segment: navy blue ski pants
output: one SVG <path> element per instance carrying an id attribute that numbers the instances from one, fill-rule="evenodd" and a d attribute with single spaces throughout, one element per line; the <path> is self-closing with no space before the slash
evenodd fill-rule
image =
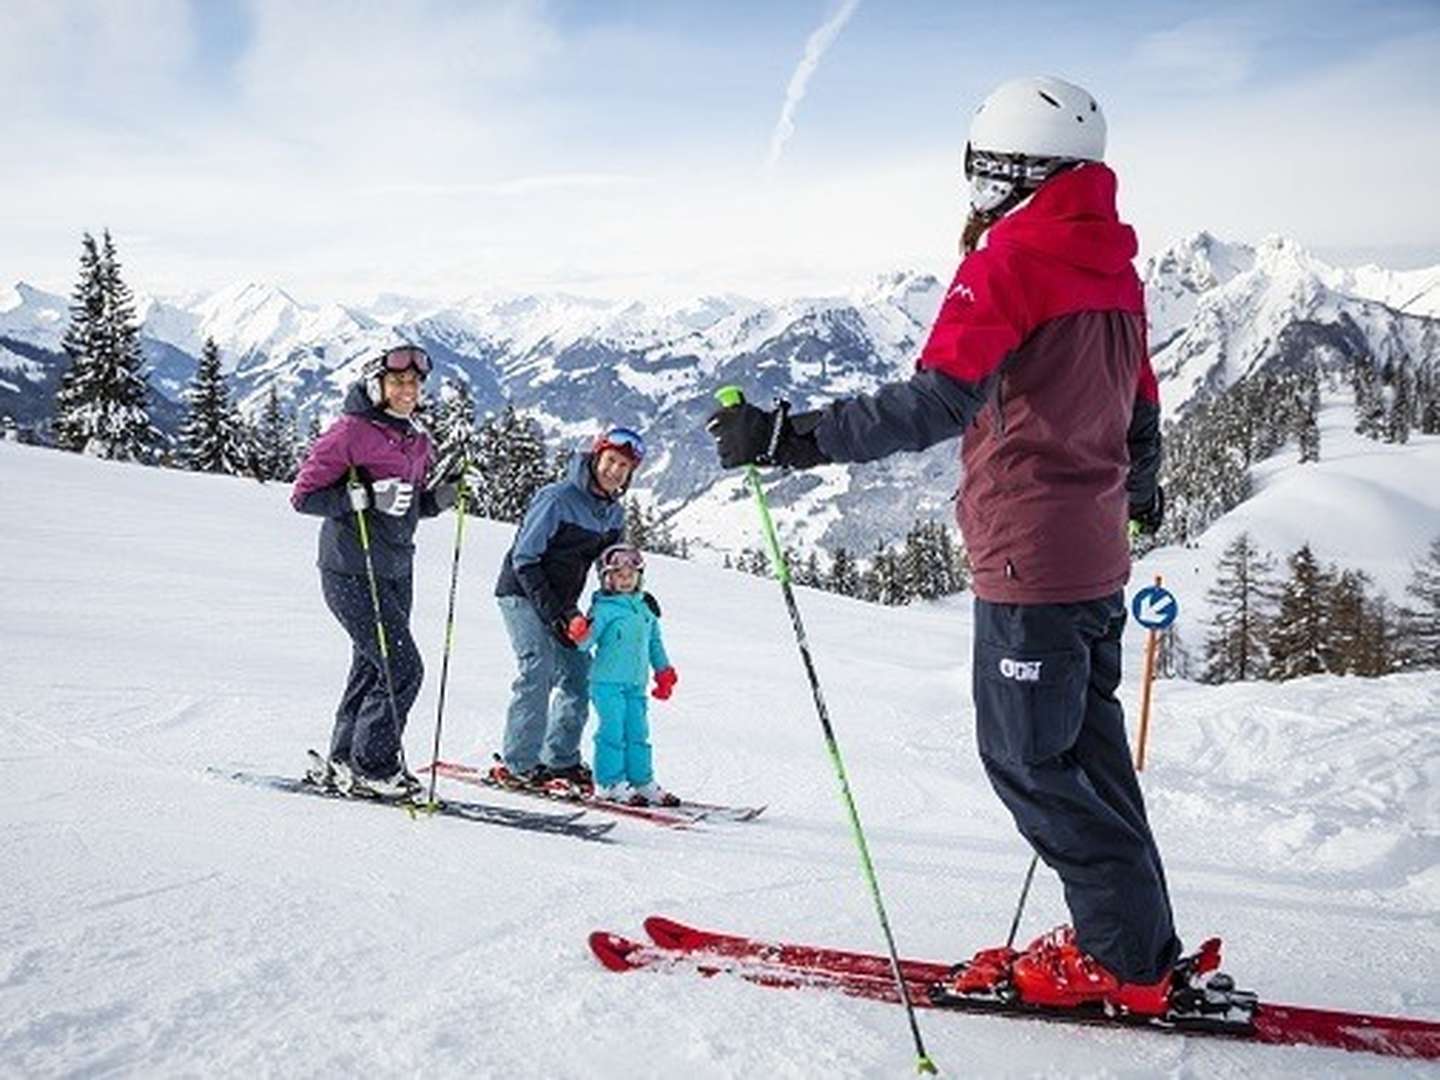
<path id="1" fill-rule="evenodd" d="M 1123 710 L 1116 694 L 1121 672 L 1121 637 L 1127 616 L 1122 592 L 1101 599 L 1077 603 L 1029 605 L 999 604 L 976 600 L 973 681 L 978 748 L 990 781 L 1035 852 L 1060 876 L 1080 947 L 1126 982 L 1154 983 L 1180 954 L 1161 858 L 1149 826 L 1126 735 Z"/>
<path id="2" fill-rule="evenodd" d="M 399 728 L 392 717 L 376 626 L 374 606 L 366 577 L 321 570 L 322 591 L 327 605 L 352 640 L 352 661 L 346 686 L 337 710 L 330 748 L 330 758 L 350 763 L 363 774 L 374 777 L 390 777 L 401 765 L 401 739 L 408 714 L 423 681 L 423 664 L 409 627 L 413 591 L 411 577 L 375 579 L 385 631 Z"/>

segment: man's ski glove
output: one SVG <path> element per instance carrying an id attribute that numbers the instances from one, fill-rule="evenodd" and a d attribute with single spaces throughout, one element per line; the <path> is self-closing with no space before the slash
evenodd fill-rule
<path id="1" fill-rule="evenodd" d="M 442 482 L 433 489 L 433 495 L 437 508 L 442 511 L 447 510 L 457 503 L 459 491 L 459 484 L 454 482 Z"/>
<path id="2" fill-rule="evenodd" d="M 1131 504 L 1129 508 L 1131 534 L 1154 535 L 1159 529 L 1164 519 L 1165 502 L 1163 489 L 1157 484 L 1154 496 L 1148 504 L 1143 505 Z"/>
<path id="3" fill-rule="evenodd" d="M 577 613 L 570 618 L 566 626 L 566 635 L 572 643 L 578 645 L 589 635 L 591 625 L 589 620 L 583 615 Z"/>
<path id="4" fill-rule="evenodd" d="M 654 686 L 650 695 L 658 700 L 665 700 L 669 699 L 678 680 L 678 676 L 672 665 L 654 672 Z"/>
<path id="5" fill-rule="evenodd" d="M 804 468 L 831 463 L 819 448 L 814 432 L 822 416 L 819 410 L 790 416 L 788 403 L 781 401 L 773 411 L 763 410 L 747 402 L 718 409 L 707 420 L 706 429 L 716 441 L 722 467 L 731 468 L 747 464 Z"/>
<path id="6" fill-rule="evenodd" d="M 372 486 L 374 506 L 377 511 L 393 516 L 404 516 L 408 511 L 414 496 L 414 485 L 397 477 L 373 481 Z"/>

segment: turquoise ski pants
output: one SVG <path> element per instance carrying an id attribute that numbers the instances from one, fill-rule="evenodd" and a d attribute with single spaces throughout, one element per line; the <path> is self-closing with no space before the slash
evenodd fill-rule
<path id="1" fill-rule="evenodd" d="M 593 769 L 596 786 L 610 786 L 624 780 L 634 785 L 649 783 L 653 778 L 652 753 L 649 737 L 645 686 L 627 683 L 591 682 L 590 693 L 599 721 L 595 736 Z"/>

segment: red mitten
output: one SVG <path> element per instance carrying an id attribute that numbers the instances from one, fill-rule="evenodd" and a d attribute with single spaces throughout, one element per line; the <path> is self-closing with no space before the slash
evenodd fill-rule
<path id="1" fill-rule="evenodd" d="M 673 666 L 656 671 L 654 675 L 655 685 L 651 692 L 652 696 L 660 701 L 669 699 L 678 680 L 678 676 Z"/>
<path id="2" fill-rule="evenodd" d="M 581 643 L 589 633 L 591 624 L 584 615 L 575 614 L 566 625 L 566 636 L 577 645 Z"/>

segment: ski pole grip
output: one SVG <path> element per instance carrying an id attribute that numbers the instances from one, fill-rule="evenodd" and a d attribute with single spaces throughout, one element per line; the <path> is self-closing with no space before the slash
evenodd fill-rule
<path id="1" fill-rule="evenodd" d="M 715 393 L 715 397 L 723 407 L 731 407 L 744 403 L 744 394 L 738 386 L 730 385 L 721 388 Z"/>

